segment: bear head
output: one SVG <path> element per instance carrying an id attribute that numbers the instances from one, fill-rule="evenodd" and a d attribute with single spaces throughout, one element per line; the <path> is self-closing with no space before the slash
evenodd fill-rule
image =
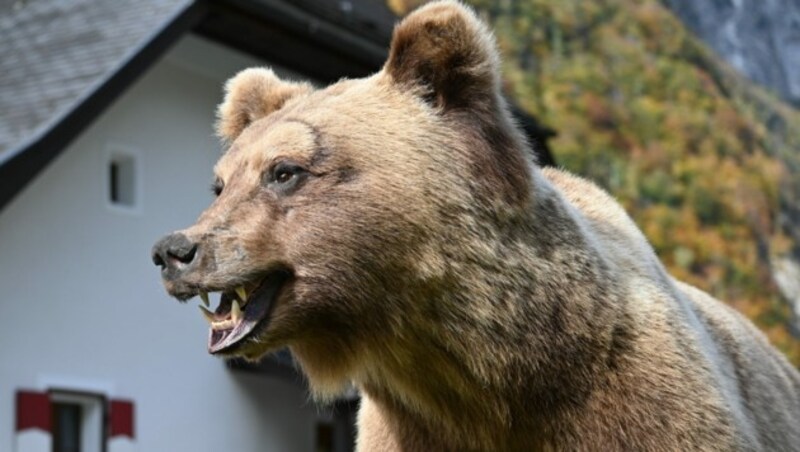
<path id="1" fill-rule="evenodd" d="M 523 136 L 513 124 L 500 91 L 499 60 L 492 35 L 471 10 L 452 0 L 431 3 L 406 17 L 394 31 L 388 59 L 381 71 L 368 78 L 342 81 L 325 88 L 281 80 L 270 69 L 247 69 L 228 81 L 216 128 L 227 147 L 215 168 L 215 199 L 192 227 L 169 235 L 156 244 L 152 254 L 170 294 L 182 300 L 221 291 L 221 301 L 215 312 L 205 311 L 211 325 L 208 347 L 211 353 L 255 359 L 282 346 L 290 346 L 318 393 L 334 392 L 360 371 L 364 360 L 378 346 L 401 356 L 403 347 L 392 345 L 416 334 L 416 328 L 456 314 L 439 302 L 442 293 L 457 293 L 463 286 L 462 264 L 485 251 L 487 239 L 498 236 L 524 216 L 532 194 L 532 161 Z"/>

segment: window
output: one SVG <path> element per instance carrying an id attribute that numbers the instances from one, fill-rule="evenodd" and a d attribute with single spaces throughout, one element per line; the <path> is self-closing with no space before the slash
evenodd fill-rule
<path id="1" fill-rule="evenodd" d="M 329 422 L 318 422 L 316 426 L 316 446 L 315 448 L 316 452 L 334 452 L 334 425 Z"/>
<path id="2" fill-rule="evenodd" d="M 41 391 L 26 389 L 20 389 L 16 391 L 15 451 L 92 452 L 131 450 L 134 442 L 135 403 L 128 399 L 108 399 L 103 393 L 85 389 L 62 389 L 70 386 L 56 385 L 53 389 Z"/>
<path id="3" fill-rule="evenodd" d="M 81 421 L 83 410 L 81 404 L 69 403 L 57 403 L 52 404 L 52 436 L 53 452 L 80 452 L 81 440 Z"/>
<path id="4" fill-rule="evenodd" d="M 315 452 L 351 452 L 355 443 L 355 425 L 359 402 L 355 397 L 355 392 L 350 398 L 344 399 L 339 399 L 337 402 L 326 409 L 319 412 L 316 425 Z"/>
<path id="5" fill-rule="evenodd" d="M 94 394 L 55 390 L 50 393 L 52 425 L 52 452 L 102 452 L 104 448 L 104 424 L 106 403 L 104 397 Z"/>
<path id="6" fill-rule="evenodd" d="M 128 207 L 132 207 L 136 204 L 135 163 L 133 158 L 129 156 L 113 156 L 109 163 L 109 199 L 112 204 Z"/>
<path id="7" fill-rule="evenodd" d="M 125 211 L 137 211 L 141 203 L 140 194 L 141 169 L 137 151 L 131 148 L 117 145 L 108 147 L 105 172 L 107 184 L 106 195 L 109 205 L 115 208 Z"/>

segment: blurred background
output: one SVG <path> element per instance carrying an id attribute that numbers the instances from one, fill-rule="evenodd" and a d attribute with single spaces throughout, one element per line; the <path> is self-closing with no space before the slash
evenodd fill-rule
<path id="1" fill-rule="evenodd" d="M 0 451 L 351 451 L 356 394 L 321 409 L 308 400 L 304 382 L 285 352 L 256 365 L 218 360 L 205 353 L 207 327 L 199 313 L 166 297 L 149 256 L 150 247 L 161 234 L 190 225 L 210 200 L 211 169 L 221 149 L 211 130 L 223 82 L 244 67 L 269 65 L 282 77 L 308 80 L 320 86 L 342 78 L 369 75 L 382 66 L 395 20 L 423 2 L 407 0 L 175 0 L 0 0 L 0 287 L 10 298 L 0 312 Z M 495 31 L 504 60 L 504 88 L 517 119 L 533 143 L 540 162 L 582 174 L 608 189 L 630 212 L 674 275 L 712 293 L 752 319 L 796 366 L 800 364 L 800 92 L 800 0 L 472 0 L 474 5 Z"/>

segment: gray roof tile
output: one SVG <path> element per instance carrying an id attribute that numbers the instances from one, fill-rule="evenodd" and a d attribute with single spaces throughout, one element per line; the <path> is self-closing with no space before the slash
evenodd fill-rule
<path id="1" fill-rule="evenodd" d="M 192 0 L 140 0 L 128 2 L 113 0 L 0 0 L 0 111 L 0 161 L 8 151 L 21 145 L 68 111 L 98 84 L 104 80 L 133 52 Z"/>

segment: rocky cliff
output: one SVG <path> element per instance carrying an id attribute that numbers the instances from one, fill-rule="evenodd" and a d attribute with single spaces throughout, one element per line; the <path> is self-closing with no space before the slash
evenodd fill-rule
<path id="1" fill-rule="evenodd" d="M 663 0 L 664 4 L 668 7 L 681 19 L 683 23 L 735 68 L 752 80 L 770 89 L 795 106 L 800 106 L 800 0 Z"/>

